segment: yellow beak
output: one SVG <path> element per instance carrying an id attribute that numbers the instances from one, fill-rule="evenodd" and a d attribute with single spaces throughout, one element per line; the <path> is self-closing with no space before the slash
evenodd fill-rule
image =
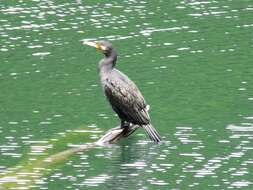
<path id="1" fill-rule="evenodd" d="M 98 42 L 88 42 L 84 41 L 83 44 L 86 45 L 94 47 L 97 49 L 104 51 L 106 50 L 106 47 L 102 45 Z"/>

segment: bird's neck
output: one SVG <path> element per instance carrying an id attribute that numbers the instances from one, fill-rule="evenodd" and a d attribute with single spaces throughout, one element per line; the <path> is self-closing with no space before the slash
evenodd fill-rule
<path id="1" fill-rule="evenodd" d="M 111 54 L 105 54 L 105 56 L 100 62 L 98 68 L 100 75 L 100 76 L 103 75 L 109 74 L 114 68 L 116 64 L 117 58 L 117 54 L 114 50 L 109 53 Z"/>

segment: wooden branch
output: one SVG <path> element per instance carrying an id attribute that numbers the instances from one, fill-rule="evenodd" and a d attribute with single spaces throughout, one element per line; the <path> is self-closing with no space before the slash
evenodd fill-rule
<path id="1" fill-rule="evenodd" d="M 95 143 L 98 145 L 107 145 L 113 143 L 114 143 L 120 139 L 128 136 L 132 134 L 138 127 L 139 126 L 133 125 L 128 126 L 130 127 L 126 127 L 122 128 L 119 126 L 116 127 L 111 129 Z"/>
<path id="2" fill-rule="evenodd" d="M 122 128 L 119 126 L 112 128 L 106 132 L 107 133 L 100 138 L 100 139 L 95 142 L 91 143 L 87 143 L 82 145 L 78 145 L 77 147 L 71 148 L 67 150 L 56 154 L 49 157 L 44 160 L 47 161 L 55 161 L 59 159 L 60 160 L 64 157 L 68 157 L 68 156 L 73 154 L 77 152 L 83 151 L 94 147 L 97 146 L 105 146 L 114 143 L 122 138 L 124 138 L 130 136 L 139 126 L 130 124 L 132 125 L 128 126 L 130 127 L 126 127 Z"/>

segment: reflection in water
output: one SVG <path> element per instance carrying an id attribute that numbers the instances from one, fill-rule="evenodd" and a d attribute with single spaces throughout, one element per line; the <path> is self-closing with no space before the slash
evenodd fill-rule
<path id="1" fill-rule="evenodd" d="M 156 146 L 150 145 L 150 143 L 144 141 L 136 145 L 136 141 L 132 139 L 133 140 L 127 140 L 116 146 L 114 144 L 113 150 L 110 149 L 102 150 L 104 152 L 111 152 L 108 158 L 111 160 L 111 164 L 107 165 L 102 168 L 101 174 L 97 174 L 93 179 L 97 178 L 97 176 L 104 176 L 103 180 L 107 179 L 104 185 L 108 189 L 124 189 L 129 188 L 146 189 L 145 185 L 147 182 L 151 184 L 164 185 L 168 184 L 163 180 L 158 179 L 160 178 L 154 178 L 152 174 L 163 171 L 162 167 L 169 167 L 165 164 L 160 166 L 156 164 L 154 160 L 159 156 L 159 150 L 155 150 Z M 82 183 L 81 185 L 92 186 L 99 186 L 99 184 L 94 181 L 93 182 L 89 181 L 85 180 L 86 183 Z M 102 160 L 106 157 L 101 157 Z"/>

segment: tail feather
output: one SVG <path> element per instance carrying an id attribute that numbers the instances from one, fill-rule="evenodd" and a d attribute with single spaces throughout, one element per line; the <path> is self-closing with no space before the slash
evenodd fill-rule
<path id="1" fill-rule="evenodd" d="M 157 143 L 159 143 L 161 141 L 161 137 L 154 127 L 150 124 L 146 125 L 141 126 L 145 129 L 145 130 L 151 140 Z"/>

